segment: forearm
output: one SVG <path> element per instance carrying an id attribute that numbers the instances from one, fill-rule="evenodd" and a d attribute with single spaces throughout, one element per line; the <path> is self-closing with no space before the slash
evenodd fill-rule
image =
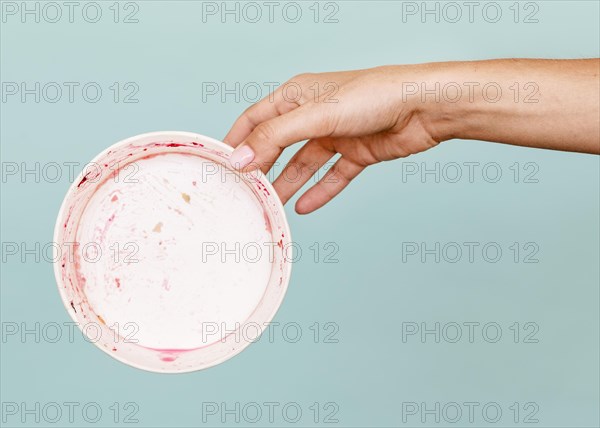
<path id="1" fill-rule="evenodd" d="M 502 60 L 424 64 L 416 67 L 419 93 L 404 98 L 414 103 L 417 114 L 434 139 L 442 141 L 454 138 L 481 140 L 533 147 L 591 153 L 600 153 L 600 60 L 548 60 L 509 59 Z"/>

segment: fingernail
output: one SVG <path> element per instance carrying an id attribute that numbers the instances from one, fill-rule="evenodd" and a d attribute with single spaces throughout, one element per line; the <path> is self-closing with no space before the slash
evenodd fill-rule
<path id="1" fill-rule="evenodd" d="M 241 169 L 248 165 L 254 158 L 254 153 L 252 149 L 247 145 L 243 145 L 235 149 L 231 155 L 229 159 L 230 165 L 236 169 Z"/>

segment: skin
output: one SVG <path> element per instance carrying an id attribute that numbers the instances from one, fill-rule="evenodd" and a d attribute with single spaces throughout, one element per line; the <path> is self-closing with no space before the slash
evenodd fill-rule
<path id="1" fill-rule="evenodd" d="M 379 67 L 363 70 L 299 75 L 245 111 L 236 121 L 223 141 L 235 148 L 229 162 L 235 167 L 245 173 L 259 168 L 266 173 L 286 147 L 308 140 L 291 159 L 273 185 L 284 204 L 306 183 L 317 170 L 337 154 L 341 156 L 318 183 L 305 192 L 298 200 L 295 209 L 300 214 L 309 213 L 323 206 L 338 194 L 367 167 L 376 163 L 406 157 L 434 147 L 442 142 L 454 139 L 478 140 L 538 148 L 600 154 L 600 59 L 564 60 L 508 59 L 470 62 L 455 62 Z"/>

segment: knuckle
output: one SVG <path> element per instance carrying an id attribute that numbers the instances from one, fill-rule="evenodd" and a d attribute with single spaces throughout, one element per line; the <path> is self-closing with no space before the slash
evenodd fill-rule
<path id="1" fill-rule="evenodd" d="M 331 184 L 339 184 L 337 183 L 347 184 L 349 181 L 347 177 L 343 174 L 340 168 L 336 163 L 329 169 L 324 179 L 324 183 Z"/>
<path id="2" fill-rule="evenodd" d="M 304 72 L 306 73 L 301 73 L 295 76 L 291 79 L 289 80 L 291 81 L 299 83 L 303 83 L 311 79 L 311 78 L 316 74 L 312 73 Z"/>
<path id="3" fill-rule="evenodd" d="M 244 118 L 250 119 L 254 112 L 257 104 L 253 104 L 249 106 L 242 112 L 241 118 L 242 117 L 246 117 Z"/>
<path id="4" fill-rule="evenodd" d="M 377 155 L 374 149 L 374 144 L 368 144 L 359 147 L 358 152 L 356 158 L 357 162 L 360 166 L 365 167 L 378 163 L 380 160 Z"/>
<path id="5" fill-rule="evenodd" d="M 296 103 L 300 105 L 306 104 L 310 100 L 311 96 L 310 86 L 316 81 L 316 74 L 312 73 L 301 73 L 291 78 L 284 84 L 282 89 L 283 97 L 286 101 Z"/>
<path id="6" fill-rule="evenodd" d="M 256 140 L 266 142 L 274 138 L 275 134 L 275 130 L 273 125 L 269 122 L 263 122 L 255 128 L 253 133 Z"/>
<path id="7" fill-rule="evenodd" d="M 301 176 L 310 170 L 310 166 L 308 162 L 304 159 L 297 159 L 299 160 L 294 160 L 287 165 L 286 168 Z"/>

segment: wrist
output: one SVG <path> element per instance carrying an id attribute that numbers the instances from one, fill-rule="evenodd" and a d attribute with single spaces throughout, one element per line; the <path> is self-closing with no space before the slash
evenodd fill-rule
<path id="1" fill-rule="evenodd" d="M 475 95 L 473 88 L 480 84 L 472 79 L 465 80 L 465 71 L 461 69 L 461 63 L 433 63 L 410 66 L 409 72 L 404 74 L 401 84 L 402 103 L 404 107 L 408 107 L 418 119 L 433 140 L 441 142 L 457 138 L 469 139 L 469 122 L 480 112 L 479 101 Z"/>

